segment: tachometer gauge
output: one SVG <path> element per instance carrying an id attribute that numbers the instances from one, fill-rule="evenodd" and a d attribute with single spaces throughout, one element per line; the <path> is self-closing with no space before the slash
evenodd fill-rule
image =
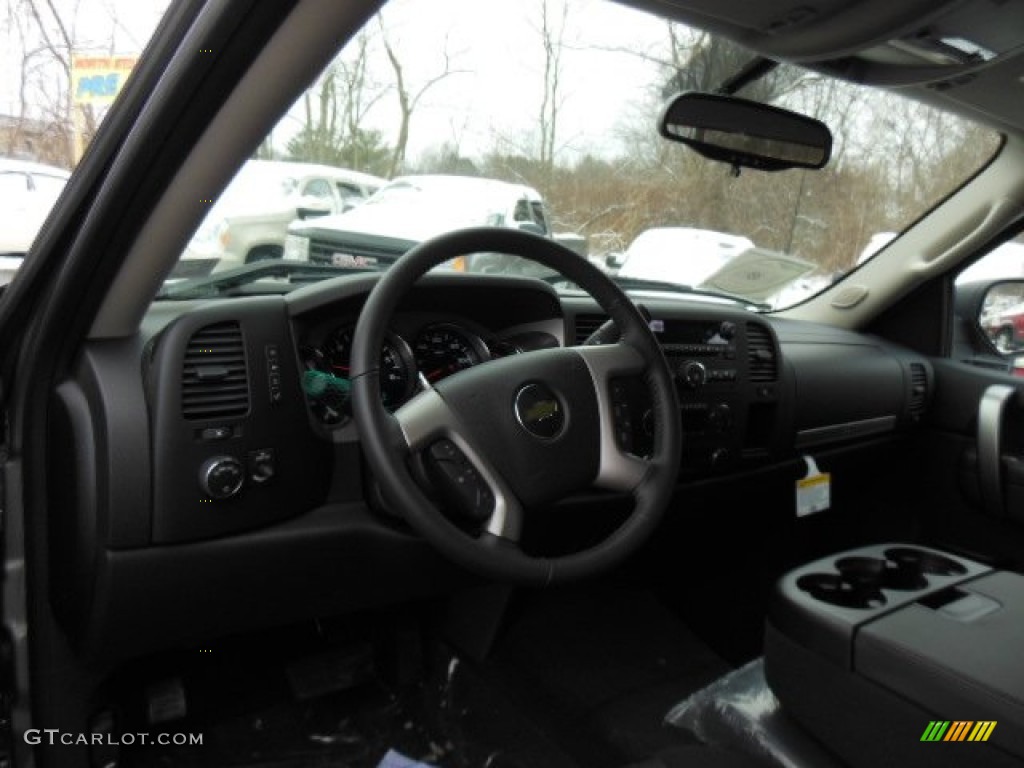
<path id="1" fill-rule="evenodd" d="M 386 408 L 393 409 L 404 403 L 412 394 L 415 382 L 413 357 L 406 342 L 395 334 L 388 333 L 385 338 L 381 353 L 381 391 L 382 401 Z M 350 375 L 350 361 L 354 326 L 347 326 L 337 330 L 329 337 L 324 345 L 324 353 L 329 372 L 335 376 L 348 380 Z"/>
<path id="2" fill-rule="evenodd" d="M 474 366 L 490 358 L 487 348 L 479 337 L 457 326 L 448 324 L 436 324 L 423 329 L 416 338 L 413 349 L 416 364 L 421 372 L 429 382 L 433 383 L 461 370 Z"/>

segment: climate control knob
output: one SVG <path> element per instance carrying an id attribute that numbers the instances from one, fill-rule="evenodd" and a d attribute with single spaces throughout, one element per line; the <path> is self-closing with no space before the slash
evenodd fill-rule
<path id="1" fill-rule="evenodd" d="M 203 463 L 200 469 L 199 477 L 201 490 L 212 499 L 223 500 L 230 498 L 238 494 L 244 482 L 245 474 L 245 469 L 241 461 L 231 456 L 223 455 L 210 458 Z"/>
<path id="2" fill-rule="evenodd" d="M 687 388 L 695 390 L 700 388 L 706 383 L 707 377 L 707 371 L 705 367 L 702 363 L 695 361 L 686 361 L 679 367 L 679 376 L 682 382 Z"/>

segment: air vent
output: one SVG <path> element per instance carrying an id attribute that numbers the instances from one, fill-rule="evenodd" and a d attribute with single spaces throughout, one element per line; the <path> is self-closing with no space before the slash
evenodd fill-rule
<path id="1" fill-rule="evenodd" d="M 608 316 L 596 314 L 581 314 L 575 316 L 574 328 L 575 332 L 574 337 L 576 345 L 582 345 L 590 335 L 608 320 Z"/>
<path id="2" fill-rule="evenodd" d="M 205 420 L 244 415 L 249 410 L 249 388 L 243 334 L 237 322 L 226 322 L 208 326 L 196 332 L 191 338 L 185 352 L 182 373 L 182 414 L 187 420 Z"/>
<path id="3" fill-rule="evenodd" d="M 912 419 L 916 420 L 920 419 L 924 412 L 927 398 L 928 390 L 927 371 L 922 363 L 910 363 L 910 394 L 908 402 L 908 411 Z"/>
<path id="4" fill-rule="evenodd" d="M 755 323 L 748 323 L 746 327 L 747 333 L 747 349 L 749 372 L 749 378 L 751 382 L 771 382 L 777 379 L 777 359 L 774 344 L 770 331 L 763 326 Z"/>

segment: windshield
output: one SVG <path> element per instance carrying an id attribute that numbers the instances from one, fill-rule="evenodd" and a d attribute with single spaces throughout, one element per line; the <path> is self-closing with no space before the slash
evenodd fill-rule
<path id="1" fill-rule="evenodd" d="M 264 165 L 255 160 L 244 166 L 221 195 L 216 204 L 215 211 L 223 215 L 248 212 L 261 208 L 268 208 L 272 209 L 281 205 L 291 196 L 297 194 L 298 180 L 287 169 Z"/>
<path id="2" fill-rule="evenodd" d="M 256 205 L 265 194 L 254 190 L 252 216 L 208 222 L 204 248 L 189 247 L 174 275 L 217 274 L 270 258 L 356 269 L 387 269 L 409 246 L 450 229 L 476 224 L 524 228 L 558 240 L 624 283 L 734 294 L 771 310 L 792 305 L 832 284 L 961 184 L 993 155 L 1000 140 L 994 133 L 895 94 L 862 88 L 788 65 L 779 66 L 738 94 L 799 111 L 824 121 L 834 133 L 833 157 L 823 171 L 740 172 L 659 137 L 655 125 L 667 97 L 684 90 L 712 91 L 751 61 L 752 54 L 727 41 L 608 2 L 593 0 L 544 0 L 527 4 L 485 0 L 393 1 L 352 40 L 262 142 L 255 157 L 278 163 L 312 162 L 395 180 L 378 193 L 344 197 L 326 185 L 316 206 L 295 201 L 283 215 L 257 215 Z M 466 257 L 443 268 L 534 275 L 516 260 Z M 247 200 L 232 184 L 232 201 Z"/>

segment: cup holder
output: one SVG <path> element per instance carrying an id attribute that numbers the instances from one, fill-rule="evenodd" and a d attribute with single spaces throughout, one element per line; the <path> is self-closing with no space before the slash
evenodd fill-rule
<path id="1" fill-rule="evenodd" d="M 966 567 L 952 558 L 913 547 L 891 547 L 883 551 L 882 556 L 852 555 L 837 558 L 831 563 L 836 571 L 806 573 L 797 579 L 795 586 L 818 601 L 842 607 L 862 609 L 873 609 L 887 605 L 886 592 L 914 592 L 926 590 L 930 585 L 929 577 L 948 577 L 965 575 L 968 571 Z"/>
<path id="2" fill-rule="evenodd" d="M 879 589 L 889 589 L 901 591 L 911 591 L 927 588 L 928 582 L 914 564 L 897 562 L 890 559 L 885 560 L 873 557 L 853 556 L 838 559 L 834 564 L 837 569 L 848 581 L 866 588 Z"/>
<path id="3" fill-rule="evenodd" d="M 796 583 L 798 588 L 806 592 L 819 601 L 842 607 L 867 609 L 880 607 L 886 604 L 886 599 L 878 588 L 867 584 L 864 580 L 854 581 L 841 574 L 811 573 L 801 576 Z M 869 560 L 874 558 L 862 558 Z"/>
<path id="4" fill-rule="evenodd" d="M 885 550 L 884 554 L 887 559 L 903 569 L 916 572 L 921 575 L 930 574 L 941 576 L 955 576 L 967 574 L 967 570 L 962 564 L 941 555 L 909 547 L 898 547 Z"/>
<path id="5" fill-rule="evenodd" d="M 872 557 L 855 556 L 838 559 L 835 563 L 835 567 L 844 578 L 856 586 L 871 589 L 881 588 L 883 584 L 886 561 Z"/>

